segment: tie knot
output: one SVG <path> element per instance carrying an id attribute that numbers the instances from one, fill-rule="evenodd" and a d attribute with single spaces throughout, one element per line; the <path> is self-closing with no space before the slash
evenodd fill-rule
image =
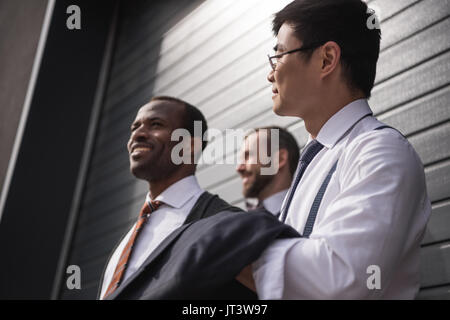
<path id="1" fill-rule="evenodd" d="M 323 145 L 319 142 L 316 140 L 312 140 L 305 148 L 301 154 L 300 159 L 300 160 L 309 164 L 312 160 L 323 147 Z"/>
<path id="2" fill-rule="evenodd" d="M 163 202 L 156 200 L 157 201 L 151 200 L 150 200 L 149 204 L 151 207 L 152 212 L 158 209 L 163 203 Z"/>
<path id="3" fill-rule="evenodd" d="M 140 217 L 147 215 L 153 212 L 159 208 L 163 203 L 163 202 L 156 200 L 152 200 L 148 201 L 145 201 L 145 202 L 142 209 L 141 210 Z"/>

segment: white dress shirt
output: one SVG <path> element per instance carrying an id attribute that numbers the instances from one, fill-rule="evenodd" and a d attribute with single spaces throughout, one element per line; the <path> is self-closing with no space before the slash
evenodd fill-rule
<path id="1" fill-rule="evenodd" d="M 413 299 L 418 292 L 420 276 L 420 244 L 432 209 L 426 190 L 423 166 L 417 154 L 405 138 L 395 130 L 389 128 L 374 130 L 372 129 L 384 125 L 372 116 L 362 118 L 372 112 L 366 100 L 356 100 L 342 109 L 326 122 L 316 138 L 324 147 L 316 156 L 307 168 L 294 194 L 285 222 L 302 234 L 313 201 L 320 187 L 333 164 L 338 160 L 337 168 L 330 181 L 320 206 L 312 233 L 309 238 L 275 240 L 251 266 L 259 299 Z M 375 283 L 372 265 L 379 267 L 380 289 L 371 287 Z"/>
<path id="2" fill-rule="evenodd" d="M 158 209 L 152 213 L 144 225 L 134 245 L 132 254 L 122 281 L 124 281 L 140 267 L 155 248 L 171 233 L 183 224 L 194 205 L 200 196 L 204 191 L 200 187 L 195 176 L 191 175 L 176 182 L 166 189 L 155 199 L 164 202 Z M 127 234 L 123 239 L 111 257 L 106 269 L 102 285 L 101 297 L 103 297 L 111 280 L 119 258 L 132 233 L 135 226 L 134 224 Z M 150 194 L 147 194 L 147 200 L 150 200 Z"/>
<path id="3" fill-rule="evenodd" d="M 289 189 L 285 189 L 270 196 L 262 201 L 262 203 L 265 209 L 275 215 L 279 214 L 281 207 L 281 205 Z"/>

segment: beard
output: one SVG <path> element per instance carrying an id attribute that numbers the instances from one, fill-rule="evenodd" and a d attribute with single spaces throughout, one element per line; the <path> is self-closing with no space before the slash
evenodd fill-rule
<path id="1" fill-rule="evenodd" d="M 253 182 L 245 189 L 244 190 L 244 197 L 249 198 L 257 198 L 261 191 L 273 180 L 274 176 L 275 175 L 261 175 L 260 170 L 257 171 L 259 172 L 254 172 L 253 174 L 255 178 Z"/>

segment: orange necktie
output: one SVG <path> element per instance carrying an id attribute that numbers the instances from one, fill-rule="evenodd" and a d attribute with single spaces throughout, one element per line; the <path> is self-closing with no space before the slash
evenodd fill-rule
<path id="1" fill-rule="evenodd" d="M 140 212 L 138 220 L 132 233 L 127 243 L 122 252 L 119 260 L 116 266 L 113 277 L 103 298 L 105 298 L 115 291 L 120 284 L 126 270 L 127 265 L 131 255 L 134 244 L 139 233 L 147 219 L 150 214 L 159 208 L 163 203 L 159 201 L 145 201 L 145 202 Z"/>

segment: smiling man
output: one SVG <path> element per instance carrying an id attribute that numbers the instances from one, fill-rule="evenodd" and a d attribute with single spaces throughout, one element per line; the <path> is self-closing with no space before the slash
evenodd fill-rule
<path id="1" fill-rule="evenodd" d="M 263 207 L 275 216 L 279 215 L 282 202 L 292 181 L 292 177 L 296 169 L 299 157 L 299 149 L 295 138 L 286 130 L 280 127 L 274 126 L 253 129 L 245 138 L 240 151 L 241 158 L 241 162 L 237 165 L 236 169 L 242 180 L 242 188 L 244 197 L 248 200 L 255 197 L 258 201 L 256 207 Z M 270 146 L 271 142 L 271 130 L 278 130 L 278 148 L 270 157 L 277 165 L 276 173 L 272 174 L 262 174 L 261 169 L 264 166 L 259 159 L 257 150 L 255 150 L 256 145 L 267 144 L 267 150 L 273 150 Z M 253 209 L 249 202 L 246 209 Z M 269 161 L 266 167 L 271 165 Z"/>
<path id="2" fill-rule="evenodd" d="M 180 142 L 171 140 L 172 132 L 177 129 L 186 129 L 191 135 L 191 158 L 197 157 L 207 144 L 202 138 L 207 129 L 207 123 L 201 112 L 193 106 L 177 98 L 160 96 L 154 98 L 140 109 L 131 127 L 131 135 L 127 146 L 129 154 L 131 172 L 136 178 L 148 181 L 149 191 L 144 200 L 144 204 L 135 224 L 121 240 L 108 261 L 100 285 L 99 299 L 139 299 L 146 290 L 145 282 L 152 278 L 143 274 L 146 267 L 154 262 L 160 254 L 168 247 L 169 243 L 164 241 L 172 232 L 181 226 L 216 214 L 221 211 L 236 212 L 241 210 L 231 206 L 221 199 L 201 189 L 195 177 L 196 161 L 187 161 L 176 165 L 172 159 L 172 149 Z M 254 294 L 236 282 L 231 284 L 234 293 L 245 292 L 244 298 L 252 298 Z M 201 136 L 195 136 L 194 124 L 197 120 L 202 125 Z M 201 150 L 194 149 L 196 145 L 201 146 Z M 203 142 L 195 144 L 196 138 Z M 217 294 L 226 294 L 226 290 Z M 140 288 L 136 287 L 139 282 Z"/>
<path id="3" fill-rule="evenodd" d="M 250 267 L 244 268 L 238 279 L 252 289 L 255 285 L 259 298 L 265 299 L 413 299 L 417 293 L 420 285 L 420 244 L 432 209 L 426 190 L 423 166 L 412 146 L 398 131 L 386 126 L 374 117 L 368 103 L 374 81 L 380 46 L 380 30 L 368 28 L 366 23 L 372 14 L 362 0 L 296 0 L 277 13 L 273 21 L 273 30 L 277 38 L 276 53 L 269 57 L 271 69 L 267 80 L 272 84 L 274 113 L 283 116 L 294 116 L 302 119 L 309 136 L 306 146 L 302 151 L 294 181 L 282 205 L 280 220 L 296 229 L 303 236 L 298 239 L 276 240 Z"/>

